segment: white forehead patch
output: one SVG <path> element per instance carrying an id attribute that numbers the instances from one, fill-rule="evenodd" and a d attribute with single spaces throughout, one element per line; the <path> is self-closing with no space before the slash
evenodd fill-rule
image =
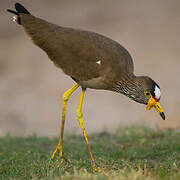
<path id="1" fill-rule="evenodd" d="M 101 63 L 101 61 L 97 61 L 96 63 L 100 65 Z"/>
<path id="2" fill-rule="evenodd" d="M 161 93 L 159 88 L 156 86 L 155 87 L 155 92 L 154 90 L 155 96 L 158 100 L 161 96 Z"/>

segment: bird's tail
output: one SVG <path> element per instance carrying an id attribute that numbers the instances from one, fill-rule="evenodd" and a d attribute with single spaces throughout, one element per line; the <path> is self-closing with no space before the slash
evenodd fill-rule
<path id="1" fill-rule="evenodd" d="M 6 10 L 9 12 L 16 15 L 16 16 L 13 17 L 13 22 L 14 20 L 17 24 L 21 25 L 21 19 L 20 14 L 30 14 L 30 12 L 26 9 L 19 3 L 16 3 L 15 6 L 16 11 L 8 9 Z"/>

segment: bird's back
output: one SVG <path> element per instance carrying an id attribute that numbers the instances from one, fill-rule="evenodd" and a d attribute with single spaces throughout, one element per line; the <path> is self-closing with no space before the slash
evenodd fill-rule
<path id="1" fill-rule="evenodd" d="M 20 14 L 22 25 L 27 33 L 32 39 L 34 43 L 44 50 L 52 61 L 59 67 L 68 75 L 75 78 L 79 81 L 87 81 L 91 79 L 100 77 L 105 75 L 118 76 L 118 78 L 121 78 L 121 74 L 133 74 L 133 63 L 131 57 L 126 49 L 124 48 L 118 43 L 102 35 L 93 32 L 85 31 L 69 28 L 64 28 L 28 14 Z"/>

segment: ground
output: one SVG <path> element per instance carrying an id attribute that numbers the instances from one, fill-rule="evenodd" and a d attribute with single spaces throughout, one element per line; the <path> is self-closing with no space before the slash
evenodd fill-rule
<path id="1" fill-rule="evenodd" d="M 86 147 L 83 139 L 81 136 L 73 135 L 66 135 L 64 142 L 64 151 L 70 162 L 61 163 L 58 156 L 56 156 L 54 161 L 50 160 L 50 156 L 57 143 L 58 139 L 54 138 L 32 136 L 28 137 L 12 137 L 9 135 L 0 138 L 0 179 L 40 179 L 38 178 L 47 179 L 97 179 L 125 179 L 130 180 L 143 179 L 180 179 L 180 174 L 179 170 L 180 166 L 180 132 L 169 130 L 161 132 L 147 128 L 131 127 L 132 128 L 120 129 L 112 134 L 104 132 L 105 133 L 91 135 L 89 138 L 97 165 L 101 170 L 101 172 L 93 173 L 90 164 Z"/>

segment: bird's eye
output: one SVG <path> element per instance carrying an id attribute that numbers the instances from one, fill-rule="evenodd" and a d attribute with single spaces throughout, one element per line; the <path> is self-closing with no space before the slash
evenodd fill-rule
<path id="1" fill-rule="evenodd" d="M 151 93 L 147 91 L 144 91 L 144 93 L 146 97 L 150 97 L 151 95 Z"/>

